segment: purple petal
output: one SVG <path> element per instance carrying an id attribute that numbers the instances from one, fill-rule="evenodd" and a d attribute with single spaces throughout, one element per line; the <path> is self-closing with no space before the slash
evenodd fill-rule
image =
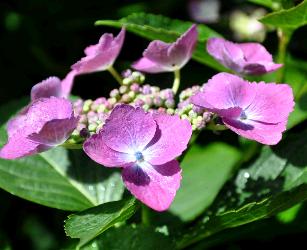
<path id="1" fill-rule="evenodd" d="M 192 103 L 210 110 L 225 109 L 236 107 L 245 108 L 254 100 L 255 96 L 255 91 L 254 87 L 249 85 L 246 81 L 239 77 L 228 73 L 219 73 L 211 78 L 205 86 L 204 84 L 203 91 L 198 93 L 191 98 Z"/>
<path id="2" fill-rule="evenodd" d="M 39 132 L 40 133 L 34 133 L 28 136 L 27 138 L 33 141 L 44 145 L 53 146 L 61 145 L 63 143 L 69 138 L 71 134 L 77 126 L 79 118 L 71 117 L 73 118 L 61 119 L 55 119 L 46 123 L 43 127 Z"/>
<path id="3" fill-rule="evenodd" d="M 132 164 L 135 160 L 135 159 L 134 155 L 124 153 L 116 151 L 112 149 L 106 145 L 102 134 L 100 130 L 99 134 L 96 134 L 90 137 L 84 144 L 83 148 L 86 154 L 93 160 L 98 163 L 107 167 L 122 167 L 127 164 Z"/>
<path id="4" fill-rule="evenodd" d="M 27 119 L 25 124 L 28 135 L 32 133 L 38 133 L 43 127 L 47 122 L 57 119 L 65 119 L 73 117 L 73 108 L 71 102 L 63 98 L 49 97 L 51 98 L 43 98 L 39 99 L 31 104 L 27 113 Z"/>
<path id="5" fill-rule="evenodd" d="M 246 138 L 257 141 L 263 144 L 270 145 L 276 145 L 282 138 L 282 132 L 286 130 L 286 122 L 287 121 L 276 124 L 265 123 L 254 121 L 246 121 L 247 123 L 246 124 L 240 121 L 236 120 L 229 120 L 226 118 L 224 118 L 223 121 L 227 127 L 236 133 Z"/>
<path id="6" fill-rule="evenodd" d="M 139 166 L 134 165 L 123 169 L 122 176 L 125 184 L 129 191 L 138 199 L 148 206 L 157 211 L 162 211 L 167 210 L 170 206 L 180 185 L 181 177 L 181 171 L 178 161 L 174 160 L 158 166 L 153 166 L 145 162 Z"/>
<path id="7" fill-rule="evenodd" d="M 166 72 L 171 72 L 178 69 L 182 68 L 190 59 L 197 42 L 197 38 L 198 34 L 196 25 L 192 25 L 190 29 L 185 32 L 182 36 L 178 38 L 176 42 L 172 43 L 166 43 L 162 41 L 157 40 L 151 42 L 146 50 L 144 51 L 143 56 L 140 60 L 133 64 L 133 68 L 142 71 L 151 73 Z"/>
<path id="8" fill-rule="evenodd" d="M 15 159 L 35 154 L 39 152 L 39 144 L 25 138 L 17 134 L 16 134 L 9 138 L 9 139 L 6 145 L 3 146 L 0 150 L 0 158 L 7 159 Z"/>
<path id="9" fill-rule="evenodd" d="M 186 149 L 192 133 L 192 128 L 190 124 L 187 120 L 182 120 L 176 115 L 173 116 L 165 114 L 158 113 L 153 115 L 153 117 L 156 122 L 158 126 L 154 137 L 143 152 L 145 160 L 149 162 L 154 165 L 161 164 L 168 162 L 181 155 L 182 152 Z"/>
<path id="10" fill-rule="evenodd" d="M 67 100 L 63 98 L 51 97 L 49 98 L 41 98 L 34 101 L 17 115 L 18 116 L 9 121 L 8 126 L 8 130 L 9 138 L 7 144 L 1 149 L 0 157 L 10 159 L 12 159 L 30 155 L 44 151 L 66 140 L 77 125 L 78 119 L 74 117 L 72 104 Z"/>
<path id="11" fill-rule="evenodd" d="M 283 64 L 275 64 L 270 53 L 260 44 L 256 43 L 233 43 L 222 38 L 209 38 L 207 44 L 207 52 L 223 65 L 239 73 L 255 75 L 263 74 L 274 71 L 281 67 Z"/>
<path id="12" fill-rule="evenodd" d="M 149 73 L 156 73 L 168 71 L 168 67 L 164 67 L 163 65 L 159 64 L 156 63 L 144 57 L 140 59 L 132 64 L 132 67 L 137 70 Z"/>
<path id="13" fill-rule="evenodd" d="M 120 152 L 129 153 L 133 154 L 138 151 L 142 151 L 145 147 L 153 138 L 156 131 L 156 124 L 150 113 L 146 113 L 140 108 L 135 108 L 129 105 L 122 104 L 115 107 L 109 117 L 101 131 L 102 137 L 107 145 L 112 149 Z"/>
<path id="14" fill-rule="evenodd" d="M 8 121 L 7 126 L 8 137 L 10 137 L 12 136 L 22 128 L 24 127 L 26 123 L 27 117 L 26 115 L 29 109 L 30 105 L 24 107 L 16 116 L 12 118 Z"/>
<path id="15" fill-rule="evenodd" d="M 278 69 L 284 65 L 280 64 L 275 64 L 273 61 L 272 55 L 265 49 L 265 47 L 260 44 L 256 43 L 242 43 L 237 45 L 241 48 L 242 52 L 243 51 L 246 62 L 244 68 L 244 72 L 247 74 L 253 74 L 255 75 L 262 74 L 274 71 Z"/>
<path id="16" fill-rule="evenodd" d="M 78 73 L 74 70 L 71 70 L 61 82 L 62 93 L 62 97 L 68 98 L 71 93 L 72 87 L 73 87 L 74 79 L 77 74 Z"/>
<path id="17" fill-rule="evenodd" d="M 39 83 L 34 86 L 33 87 L 31 91 L 31 99 L 32 101 L 36 100 L 40 98 L 47 98 L 52 96 L 57 97 L 61 97 L 62 95 L 61 81 L 60 80 L 58 77 L 50 77 L 45 80 Z"/>
<path id="18" fill-rule="evenodd" d="M 98 44 L 87 47 L 85 50 L 86 57 L 84 57 L 78 62 L 72 66 L 72 69 L 76 71 L 78 74 L 90 73 L 98 71 L 103 71 L 112 66 L 117 57 L 118 56 L 123 44 L 125 36 L 125 30 L 123 27 L 117 37 L 113 38 L 113 34 L 104 34 L 100 39 Z"/>
<path id="19" fill-rule="evenodd" d="M 244 63 L 244 55 L 242 51 L 236 44 L 226 40 L 222 38 L 209 38 L 207 42 L 207 49 L 208 53 L 224 66 L 229 68 L 235 71 L 240 73 L 242 70 Z"/>

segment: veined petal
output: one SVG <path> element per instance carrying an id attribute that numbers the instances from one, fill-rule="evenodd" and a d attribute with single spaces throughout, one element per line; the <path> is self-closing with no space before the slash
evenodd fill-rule
<path id="1" fill-rule="evenodd" d="M 123 167 L 128 164 L 132 164 L 135 160 L 135 159 L 134 155 L 120 152 L 116 151 L 112 149 L 108 146 L 105 143 L 103 136 L 101 132 L 98 133 L 100 134 L 96 134 L 87 139 L 83 146 L 83 148 L 85 152 L 91 159 L 100 164 L 107 167 Z"/>
<path id="2" fill-rule="evenodd" d="M 254 120 L 267 123 L 277 123 L 282 122 L 288 119 L 289 114 L 293 111 L 294 105 L 294 98 L 291 87 L 287 84 L 283 84 L 267 83 L 262 82 L 258 83 L 253 83 L 251 84 L 255 90 L 256 95 L 251 104 L 246 108 L 245 112 L 248 119 Z"/>
<path id="3" fill-rule="evenodd" d="M 211 78 L 205 86 L 204 84 L 203 91 L 198 93 L 191 98 L 193 104 L 206 108 L 211 109 L 226 109 L 235 107 L 239 107 L 243 109 L 249 106 L 252 101 L 254 100 L 256 92 L 253 86 L 250 85 L 240 77 L 227 73 L 219 73 Z"/>
<path id="4" fill-rule="evenodd" d="M 192 128 L 190 124 L 187 120 L 182 120 L 176 115 L 171 116 L 171 115 L 162 114 L 156 113 L 158 114 L 153 114 L 153 117 L 156 122 L 158 126 L 155 135 L 150 143 L 146 147 L 146 149 L 142 152 L 144 156 L 144 159 L 154 165 L 161 164 L 168 162 L 181 155 L 182 152 L 186 149 L 192 133 Z"/>
<path id="5" fill-rule="evenodd" d="M 138 199 L 148 206 L 157 211 L 162 211 L 167 210 L 170 206 L 180 185 L 181 177 L 181 170 L 177 161 L 173 160 L 162 165 L 158 165 L 154 166 L 149 164 L 145 162 L 140 166 L 134 165 L 123 169 L 122 176 L 125 184 L 129 191 Z"/>
<path id="6" fill-rule="evenodd" d="M 286 121 L 275 124 L 264 123 L 251 121 L 246 121 L 246 123 L 236 120 L 232 120 L 225 118 L 224 117 L 223 121 L 227 127 L 236 133 L 246 138 L 257 141 L 263 144 L 270 145 L 276 145 L 282 138 L 282 134 L 286 129 Z"/>
<path id="7" fill-rule="evenodd" d="M 122 104 L 115 107 L 106 122 L 101 132 L 102 137 L 107 145 L 114 150 L 125 153 L 130 153 L 132 154 L 138 151 L 142 151 L 149 142 L 151 141 L 155 134 L 157 125 L 151 115 L 140 108 L 134 108 L 133 106 Z"/>

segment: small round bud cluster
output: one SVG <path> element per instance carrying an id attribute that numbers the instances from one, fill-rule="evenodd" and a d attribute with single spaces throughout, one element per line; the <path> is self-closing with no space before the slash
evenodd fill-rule
<path id="1" fill-rule="evenodd" d="M 201 86 L 193 86 L 182 91 L 179 96 L 179 102 L 175 111 L 175 113 L 179 115 L 182 119 L 186 119 L 191 123 L 193 131 L 195 130 L 199 130 L 203 129 L 210 120 L 211 120 L 212 114 L 204 109 L 196 106 L 191 103 L 190 101 L 190 97 L 195 94 L 199 91 L 201 90 Z"/>
<path id="2" fill-rule="evenodd" d="M 123 71 L 122 75 L 124 79 L 123 80 L 123 85 L 130 85 L 134 83 L 140 84 L 144 83 L 145 79 L 145 75 L 140 72 L 136 71 L 131 71 L 130 69 Z"/>
<path id="3" fill-rule="evenodd" d="M 163 112 L 173 114 L 175 105 L 174 94 L 171 89 L 166 89 L 162 90 L 158 87 L 145 84 L 143 85 L 145 78 L 143 74 L 136 71 L 126 70 L 123 74 L 123 85 L 118 88 L 120 89 L 114 89 L 110 92 L 110 96 L 112 103 L 124 103 L 132 105 L 136 107 L 142 107 L 145 111 L 154 112 Z"/>

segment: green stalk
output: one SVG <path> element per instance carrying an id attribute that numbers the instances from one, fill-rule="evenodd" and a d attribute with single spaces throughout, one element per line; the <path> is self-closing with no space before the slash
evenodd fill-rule
<path id="1" fill-rule="evenodd" d="M 292 33 L 291 31 L 281 30 L 283 29 L 278 29 L 277 32 L 279 41 L 278 44 L 278 49 L 277 62 L 283 64 L 284 66 L 280 68 L 277 72 L 276 77 L 276 82 L 278 83 L 283 82 L 284 78 L 285 68 L 286 57 L 287 47 L 289 43 Z"/>
<path id="2" fill-rule="evenodd" d="M 180 84 L 180 70 L 178 69 L 174 71 L 174 81 L 173 83 L 172 90 L 174 93 L 175 94 L 176 94 L 179 88 Z"/>
<path id="3" fill-rule="evenodd" d="M 146 226 L 150 226 L 150 212 L 148 207 L 142 204 L 141 209 L 141 214 L 142 224 Z"/>
<path id="4" fill-rule="evenodd" d="M 113 66 L 111 66 L 106 70 L 108 70 L 118 83 L 121 85 L 124 84 L 121 82 L 123 82 L 122 78 L 118 72 L 117 72 Z"/>

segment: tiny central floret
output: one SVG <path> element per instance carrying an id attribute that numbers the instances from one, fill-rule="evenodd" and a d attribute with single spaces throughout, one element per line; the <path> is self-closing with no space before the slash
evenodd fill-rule
<path id="1" fill-rule="evenodd" d="M 135 153 L 135 157 L 137 161 L 143 161 L 144 159 L 143 154 L 142 153 L 138 151 L 138 152 Z"/>
<path id="2" fill-rule="evenodd" d="M 240 115 L 240 120 L 246 120 L 247 118 L 247 116 L 245 112 L 243 110 Z"/>

